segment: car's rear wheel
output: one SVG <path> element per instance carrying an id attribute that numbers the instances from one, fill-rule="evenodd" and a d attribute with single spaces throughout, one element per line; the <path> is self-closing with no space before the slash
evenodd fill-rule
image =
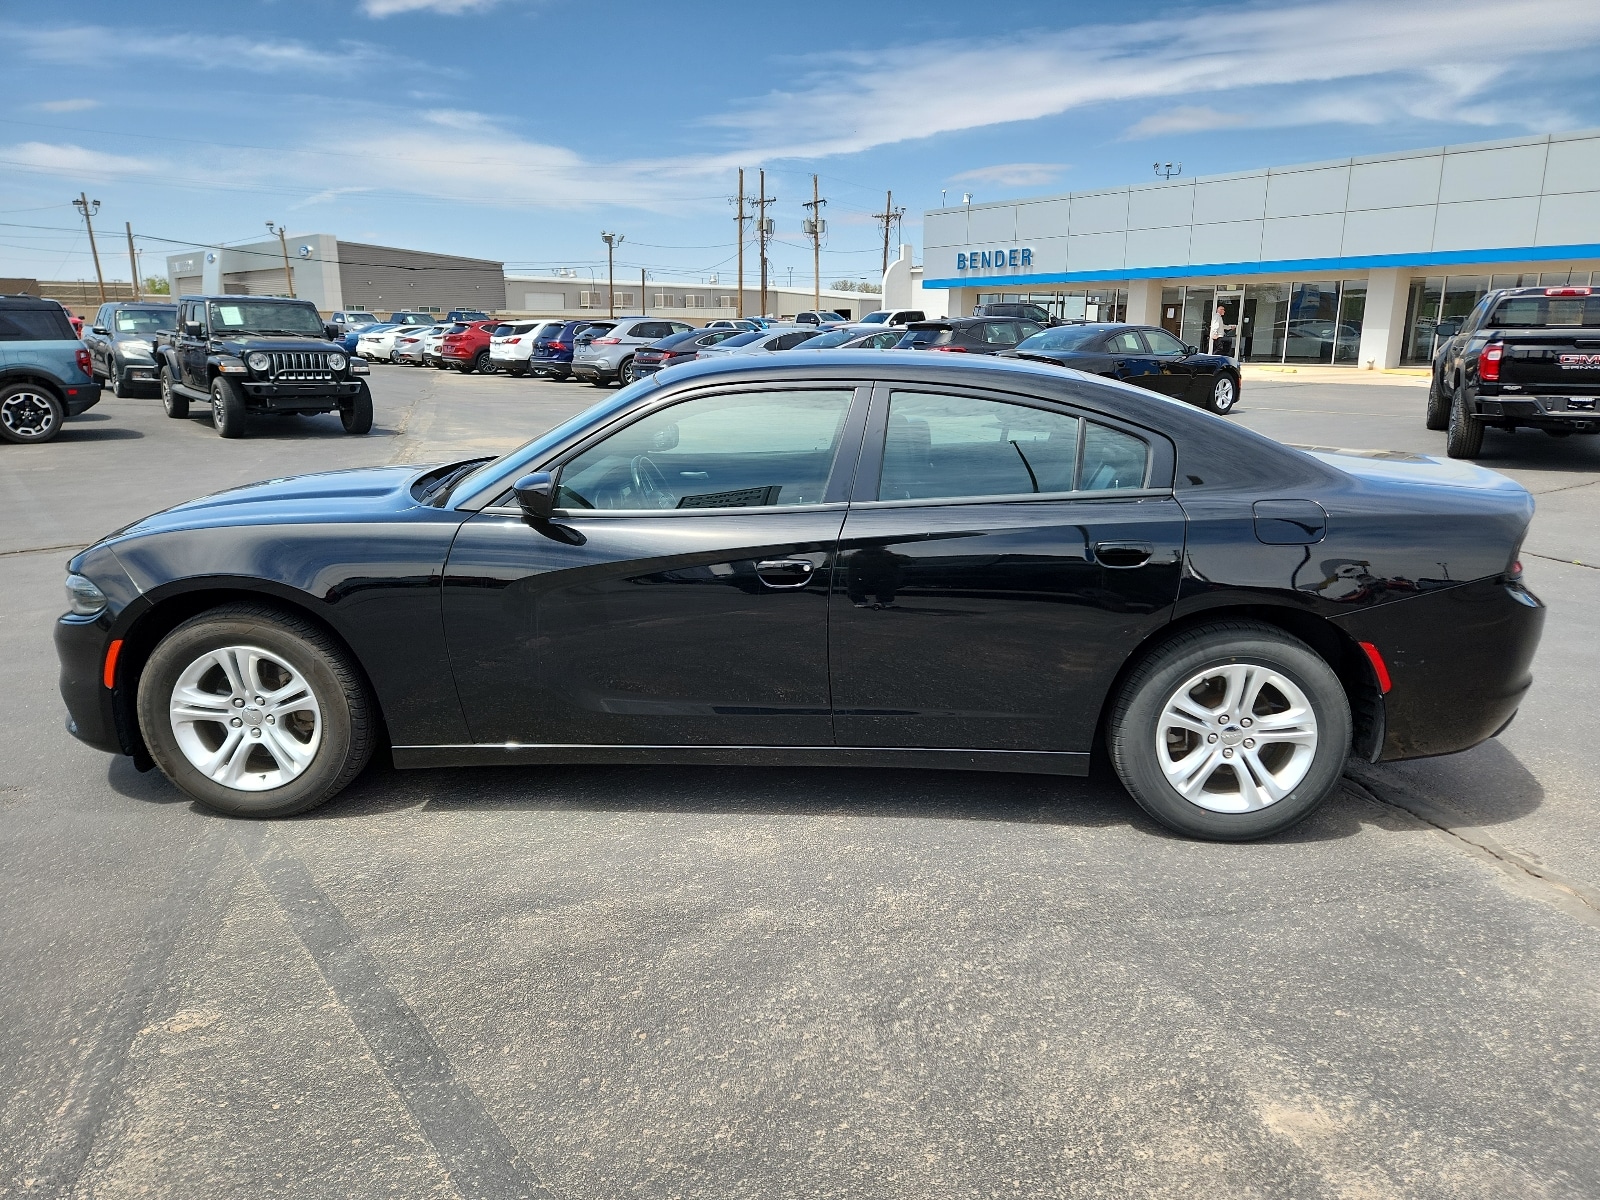
<path id="1" fill-rule="evenodd" d="M 231 380 L 219 375 L 213 381 L 211 394 L 212 402 L 212 419 L 214 427 L 220 436 L 226 439 L 243 438 L 246 432 L 246 413 L 244 400 L 237 387 Z"/>
<path id="2" fill-rule="evenodd" d="M 12 443 L 33 444 L 49 442 L 59 435 L 65 418 L 65 410 L 60 400 L 46 390 L 31 383 L 17 383 L 0 390 L 0 438 Z"/>
<path id="3" fill-rule="evenodd" d="M 1473 460 L 1481 455 L 1485 424 L 1483 420 L 1468 413 L 1465 389 L 1459 384 L 1454 390 L 1448 417 L 1446 451 L 1450 458 Z"/>
<path id="4" fill-rule="evenodd" d="M 1425 428 L 1434 431 L 1445 431 L 1449 424 L 1450 403 L 1440 383 L 1437 372 L 1433 372 L 1431 378 L 1425 413 Z"/>
<path id="5" fill-rule="evenodd" d="M 1181 833 L 1214 840 L 1247 840 L 1277 833 L 1306 817 L 1336 788 L 1347 756 L 1352 729 L 1348 701 L 1340 681 L 1328 664 L 1309 646 L 1275 627 L 1250 621 L 1226 621 L 1189 630 L 1157 649 L 1133 671 L 1122 689 L 1108 726 L 1107 739 L 1114 768 L 1133 798 L 1152 818 Z"/>
<path id="6" fill-rule="evenodd" d="M 306 811 L 330 799 L 360 773 L 372 753 L 375 720 L 364 684 L 345 651 L 325 632 L 308 621 L 259 605 L 237 604 L 211 610 L 180 625 L 157 645 L 139 679 L 137 705 L 140 727 L 152 757 L 174 784 L 199 802 L 229 815 L 271 817 Z"/>
<path id="7" fill-rule="evenodd" d="M 637 377 L 635 367 L 635 361 L 633 357 L 627 357 L 621 364 L 618 371 L 618 381 L 623 387 L 633 383 Z"/>
<path id="8" fill-rule="evenodd" d="M 1224 374 L 1218 376 L 1214 382 L 1206 406 L 1208 410 L 1219 415 L 1229 413 L 1237 404 L 1238 389 L 1234 380 L 1230 375 Z"/>
<path id="9" fill-rule="evenodd" d="M 494 373 L 495 366 L 488 350 L 482 350 L 472 359 L 471 369 L 485 375 Z"/>
<path id="10" fill-rule="evenodd" d="M 364 435 L 370 432 L 373 422 L 373 403 L 369 387 L 365 381 L 360 381 L 359 391 L 348 403 L 340 406 L 340 416 L 344 431 L 352 435 Z"/>
<path id="11" fill-rule="evenodd" d="M 189 401 L 187 397 L 177 394 L 174 389 L 174 381 L 168 368 L 163 364 L 158 373 L 158 386 L 164 410 L 167 416 L 174 419 L 186 419 L 189 415 Z"/>

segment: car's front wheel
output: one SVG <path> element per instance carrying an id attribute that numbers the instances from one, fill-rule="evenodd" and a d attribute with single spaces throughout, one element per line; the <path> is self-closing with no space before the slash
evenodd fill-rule
<path id="1" fill-rule="evenodd" d="M 108 359 L 107 387 L 114 398 L 125 398 L 127 393 L 122 370 L 114 359 Z"/>
<path id="2" fill-rule="evenodd" d="M 1454 389 L 1448 417 L 1446 451 L 1450 458 L 1473 460 L 1481 455 L 1485 424 L 1482 419 L 1470 414 L 1468 410 L 1465 388 L 1459 385 Z"/>
<path id="3" fill-rule="evenodd" d="M 51 441 L 61 432 L 65 417 L 65 410 L 60 400 L 42 388 L 29 383 L 17 383 L 0 390 L 0 438 L 13 443 L 33 444 Z"/>
<path id="4" fill-rule="evenodd" d="M 1218 375 L 1214 382 L 1206 406 L 1209 411 L 1221 415 L 1232 411 L 1237 402 L 1238 388 L 1233 378 L 1229 374 Z"/>
<path id="5" fill-rule="evenodd" d="M 237 604 L 210 610 L 180 625 L 157 645 L 139 679 L 137 704 L 140 727 L 153 759 L 173 783 L 200 803 L 233 816 L 273 817 L 306 811 L 331 799 L 362 771 L 372 752 L 375 720 L 363 682 L 344 650 L 327 634 L 309 621 L 260 605 Z"/>
<path id="6" fill-rule="evenodd" d="M 1214 840 L 1242 841 L 1274 834 L 1305 818 L 1337 787 L 1352 736 L 1348 701 L 1337 675 L 1309 645 L 1272 626 L 1250 621 L 1225 621 L 1189 630 L 1158 648 L 1132 672 L 1118 698 L 1106 732 L 1113 767 L 1134 799 L 1152 818 L 1181 833 Z"/>
<path id="7" fill-rule="evenodd" d="M 369 387 L 365 381 L 360 381 L 360 387 L 356 395 L 347 403 L 340 406 L 340 413 L 343 429 L 347 434 L 364 435 L 371 431 L 373 420 L 373 403 Z"/>
<path id="8" fill-rule="evenodd" d="M 158 373 L 158 386 L 164 410 L 167 416 L 174 419 L 186 419 L 189 414 L 189 401 L 187 397 L 177 394 L 174 390 L 174 382 L 170 370 L 163 364 Z"/>
<path id="9" fill-rule="evenodd" d="M 213 424 L 220 437 L 231 439 L 244 437 L 246 432 L 246 413 L 244 400 L 238 388 L 231 380 L 219 375 L 213 382 L 211 391 Z"/>

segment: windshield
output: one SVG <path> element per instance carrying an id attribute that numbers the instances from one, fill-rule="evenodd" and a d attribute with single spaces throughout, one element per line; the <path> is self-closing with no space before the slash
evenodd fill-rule
<path id="1" fill-rule="evenodd" d="M 841 346 L 861 334 L 858 330 L 844 329 L 837 329 L 819 334 L 803 343 L 804 347 L 808 349 L 817 349 Z"/>
<path id="2" fill-rule="evenodd" d="M 1017 351 L 1062 350 L 1072 351 L 1083 349 L 1100 334 L 1101 330 L 1081 327 L 1064 327 L 1046 330 L 1024 339 L 1017 347 Z"/>
<path id="3" fill-rule="evenodd" d="M 751 331 L 736 335 L 717 344 L 721 347 L 730 348 L 742 346 L 755 342 L 765 335 L 763 331 Z"/>
<path id="4" fill-rule="evenodd" d="M 117 310 L 115 317 L 115 332 L 139 335 L 148 334 L 165 329 L 169 330 L 176 328 L 177 312 L 176 307 L 139 309 L 127 308 Z"/>
<path id="5" fill-rule="evenodd" d="M 860 318 L 860 323 L 883 323 L 887 321 L 889 314 L 887 311 L 879 311 L 866 314 Z"/>
<path id="6" fill-rule="evenodd" d="M 272 333 L 305 334 L 320 337 L 324 336 L 323 323 L 315 307 L 308 303 L 272 301 L 230 301 L 209 303 L 210 322 L 213 336 L 222 336 L 233 333 Z"/>
<path id="7" fill-rule="evenodd" d="M 392 320 L 395 324 L 411 326 L 416 325 L 431 325 L 433 321 L 432 317 L 426 314 L 412 313 L 398 313 L 392 315 Z"/>
<path id="8" fill-rule="evenodd" d="M 616 411 L 630 404 L 642 394 L 660 386 L 652 374 L 634 382 L 543 434 L 485 465 L 462 480 L 453 490 L 453 495 L 463 498 L 470 497 L 480 487 L 504 474 L 508 483 L 524 470 L 530 469 L 552 448 L 608 413 Z"/>

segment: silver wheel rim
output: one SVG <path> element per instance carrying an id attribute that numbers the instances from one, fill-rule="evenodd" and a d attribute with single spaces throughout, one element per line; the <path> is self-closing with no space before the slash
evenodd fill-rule
<path id="1" fill-rule="evenodd" d="M 1218 381 L 1214 393 L 1214 403 L 1217 408 L 1224 411 L 1230 409 L 1234 402 L 1234 389 L 1231 379 L 1224 378 Z"/>
<path id="2" fill-rule="evenodd" d="M 47 396 L 33 391 L 20 391 L 8 397 L 0 408 L 0 423 L 17 437 L 29 440 L 40 439 L 49 435 L 57 423 L 55 409 Z"/>
<path id="3" fill-rule="evenodd" d="M 178 747 L 193 768 L 215 783 L 239 791 L 257 792 L 277 789 L 298 778 L 315 759 L 321 743 L 322 721 L 315 695 L 303 676 L 281 656 L 256 646 L 229 646 L 206 652 L 188 665 L 175 683 L 169 702 L 169 719 Z"/>
<path id="4" fill-rule="evenodd" d="M 1161 768 L 1169 784 L 1187 801 L 1215 813 L 1240 813 L 1263 809 L 1281 800 L 1303 781 L 1316 757 L 1318 729 L 1314 712 L 1303 690 L 1279 671 L 1261 664 L 1237 663 L 1204 669 L 1183 682 L 1162 706 L 1154 744 Z"/>

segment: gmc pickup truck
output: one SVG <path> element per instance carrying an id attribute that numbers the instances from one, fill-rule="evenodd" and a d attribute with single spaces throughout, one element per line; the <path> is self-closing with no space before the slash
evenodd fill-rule
<path id="1" fill-rule="evenodd" d="M 176 330 L 158 334 L 154 346 L 158 384 L 167 416 L 177 419 L 188 417 L 190 403 L 208 404 L 217 433 L 224 438 L 245 437 L 247 415 L 313 415 L 338 411 L 346 434 L 368 434 L 373 420 L 372 397 L 365 377 L 369 365 L 331 340 L 338 330 L 324 325 L 315 306 L 304 300 L 243 296 L 187 297 L 179 300 Z"/>
<path id="2" fill-rule="evenodd" d="M 1519 428 L 1541 429 L 1553 437 L 1600 432 L 1600 288 L 1564 287 L 1502 289 L 1487 294 L 1456 330 L 1440 325 L 1443 338 L 1435 353 L 1425 423 L 1431 430 L 1447 430 L 1447 452 L 1450 457 L 1473 460 L 1481 455 L 1484 430 L 1491 427 L 1511 432 Z"/>

